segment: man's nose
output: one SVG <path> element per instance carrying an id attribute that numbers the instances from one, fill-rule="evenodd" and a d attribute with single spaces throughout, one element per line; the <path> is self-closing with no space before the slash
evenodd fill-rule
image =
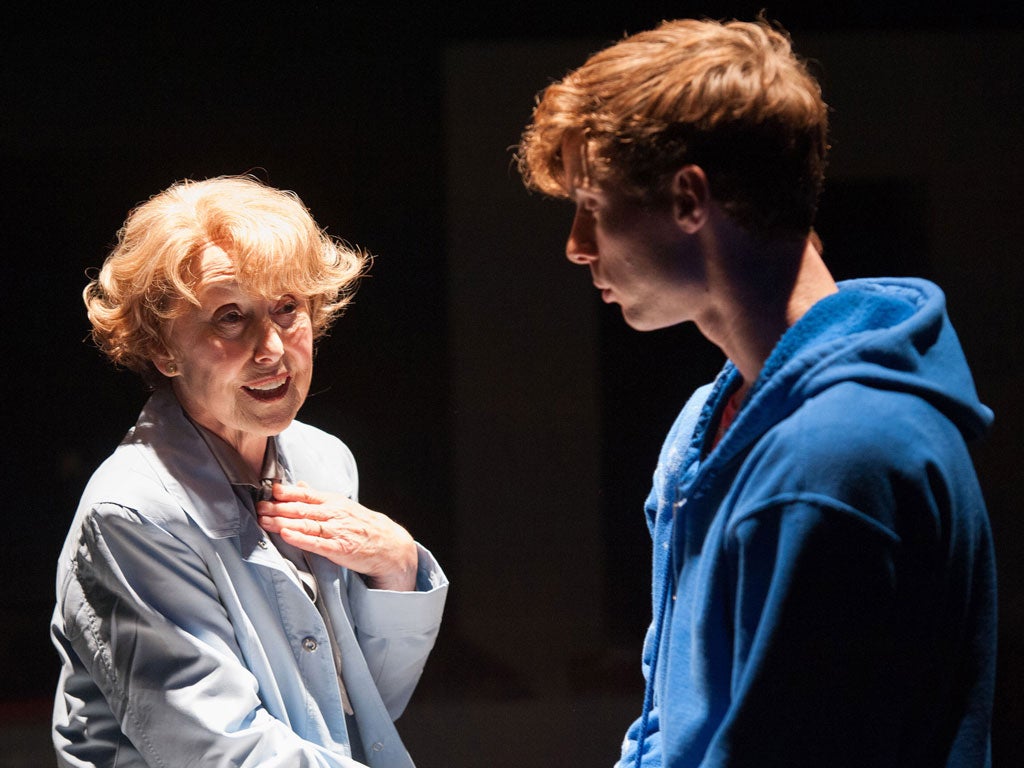
<path id="1" fill-rule="evenodd" d="M 586 265 L 594 261 L 597 257 L 597 248 L 594 230 L 594 220 L 592 214 L 577 208 L 569 236 L 566 245 L 566 256 L 573 264 Z"/>

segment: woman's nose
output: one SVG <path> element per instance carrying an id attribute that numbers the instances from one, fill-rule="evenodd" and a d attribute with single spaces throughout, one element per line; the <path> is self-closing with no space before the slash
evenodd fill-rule
<path id="1" fill-rule="evenodd" d="M 594 261 L 597 257 L 597 248 L 594 230 L 594 220 L 592 214 L 577 208 L 566 245 L 566 256 L 570 262 L 580 265 L 586 265 Z"/>
<path id="2" fill-rule="evenodd" d="M 258 363 L 276 362 L 283 355 L 284 347 L 281 335 L 281 329 L 272 319 L 268 319 L 258 328 L 255 351 L 255 358 Z"/>

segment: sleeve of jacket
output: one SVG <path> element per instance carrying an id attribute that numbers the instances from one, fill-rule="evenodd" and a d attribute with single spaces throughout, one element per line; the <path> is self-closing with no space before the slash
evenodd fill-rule
<path id="1" fill-rule="evenodd" d="M 735 522 L 729 541 L 735 586 L 733 612 L 733 670 L 728 707 L 701 766 L 766 765 L 827 765 L 831 766 L 890 765 L 899 739 L 900 699 L 893 672 L 899 667 L 892 630 L 897 608 L 894 560 L 897 541 L 893 533 L 859 512 L 826 499 L 806 497 L 777 500 Z"/>
<path id="2" fill-rule="evenodd" d="M 108 503 L 96 505 L 84 519 L 59 589 L 58 606 L 66 641 L 101 692 L 121 730 L 149 766 L 213 765 L 353 768 L 362 765 L 299 737 L 288 724 L 273 717 L 261 703 L 256 679 L 243 664 L 232 627 L 202 557 L 187 543 L 127 508 Z M 76 750 L 90 745 L 57 744 L 62 765 L 94 765 L 90 758 Z M 66 701 L 70 719 L 76 718 L 76 706 L 94 706 L 89 701 Z"/>
<path id="3" fill-rule="evenodd" d="M 395 720 L 402 714 L 418 682 L 439 631 L 448 587 L 448 580 L 433 555 L 418 544 L 419 560 L 416 591 L 406 592 L 370 589 L 360 577 L 352 575 L 349 581 L 349 598 L 357 639 L 371 674 L 389 714 Z"/>

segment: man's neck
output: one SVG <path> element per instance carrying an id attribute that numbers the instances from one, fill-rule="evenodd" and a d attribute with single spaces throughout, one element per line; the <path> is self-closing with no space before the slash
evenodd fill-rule
<path id="1" fill-rule="evenodd" d="M 741 248 L 745 234 L 730 233 L 728 240 L 719 239 L 713 244 L 716 249 L 710 260 L 709 286 L 712 296 L 708 311 L 697 320 L 697 325 L 706 337 L 720 347 L 741 373 L 744 391 L 753 384 L 765 362 L 783 334 L 819 300 L 837 291 L 836 284 L 812 242 L 784 242 L 759 248 Z"/>

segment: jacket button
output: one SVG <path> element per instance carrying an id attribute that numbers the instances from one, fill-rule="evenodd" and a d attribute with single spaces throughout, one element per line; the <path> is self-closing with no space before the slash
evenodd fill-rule
<path id="1" fill-rule="evenodd" d="M 383 742 L 375 742 L 371 747 L 372 751 L 376 752 L 380 752 L 384 747 Z"/>
<path id="2" fill-rule="evenodd" d="M 307 636 L 302 640 L 302 644 L 304 649 L 309 652 L 313 652 L 318 648 L 318 644 L 316 640 L 311 636 Z"/>

